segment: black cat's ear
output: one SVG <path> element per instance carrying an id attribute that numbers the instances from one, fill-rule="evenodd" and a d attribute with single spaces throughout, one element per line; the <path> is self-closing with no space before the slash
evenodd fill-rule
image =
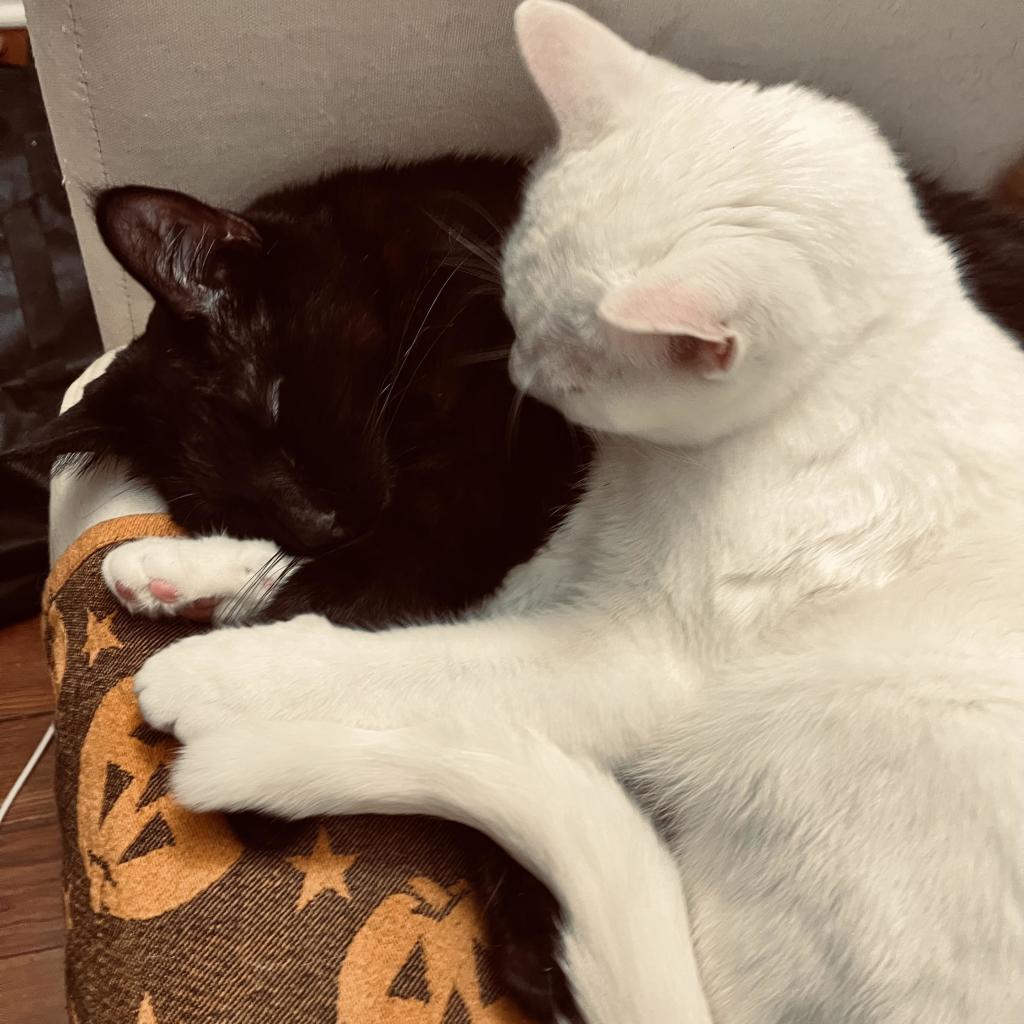
<path id="1" fill-rule="evenodd" d="M 93 416 L 87 402 L 83 400 L 33 433 L 27 441 L 17 445 L 0 455 L 0 462 L 19 470 L 31 477 L 42 479 L 47 478 L 55 462 L 73 461 L 89 464 L 110 455 L 117 454 L 114 429 Z"/>
<path id="2" fill-rule="evenodd" d="M 156 298 L 184 318 L 212 314 L 262 245 L 258 230 L 245 219 L 228 211 L 214 208 L 184 194 L 168 190 L 133 186 L 108 189 L 98 195 L 95 206 L 96 220 L 105 243 L 124 268 Z"/>

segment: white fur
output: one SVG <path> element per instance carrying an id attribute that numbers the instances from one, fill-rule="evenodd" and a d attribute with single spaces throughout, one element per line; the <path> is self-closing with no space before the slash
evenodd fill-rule
<path id="1" fill-rule="evenodd" d="M 1024 1019 L 1024 441 L 1024 355 L 965 297 L 951 252 L 924 226 L 900 168 L 870 122 L 850 107 L 797 88 L 713 84 L 641 55 L 565 4 L 527 0 L 516 16 L 521 48 L 560 123 L 561 143 L 537 174 L 506 257 L 507 304 L 518 331 L 511 369 L 518 383 L 600 433 L 586 494 L 561 529 L 486 612 L 464 622 L 364 634 L 310 618 L 185 640 L 153 658 L 136 678 L 145 717 L 186 740 L 177 793 L 199 807 L 263 806 L 294 815 L 323 810 L 427 810 L 472 822 L 533 864 L 568 908 L 564 960 L 590 1024 L 1017 1024 Z M 743 350 L 721 376 L 696 372 L 687 352 L 729 337 Z M 674 878 L 649 826 L 593 764 L 626 778 L 641 807 L 664 823 Z"/>
<path id="2" fill-rule="evenodd" d="M 131 476 L 127 466 L 119 460 L 107 460 L 84 473 L 75 463 L 55 470 L 51 477 L 49 512 L 49 537 L 51 566 L 73 541 L 94 525 L 123 516 L 167 512 L 167 505 L 151 486 Z M 103 374 L 122 349 L 118 348 L 104 353 L 92 362 L 73 383 L 65 394 L 60 409 L 62 413 L 76 405 L 82 398 L 86 385 Z"/>
<path id="3" fill-rule="evenodd" d="M 148 537 L 121 544 L 104 557 L 101 573 L 108 587 L 121 604 L 131 612 L 152 617 L 177 616 L 190 613 L 198 602 L 212 602 L 207 616 L 219 621 L 240 621 L 251 617 L 264 606 L 285 577 L 291 563 L 280 558 L 280 550 L 273 542 L 264 540 L 243 540 L 219 534 L 196 538 Z M 152 589 L 156 583 L 171 587 L 177 596 L 161 597 Z"/>

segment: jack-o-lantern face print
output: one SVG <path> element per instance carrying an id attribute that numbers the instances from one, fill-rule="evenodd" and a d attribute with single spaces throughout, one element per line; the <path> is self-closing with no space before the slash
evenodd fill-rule
<path id="1" fill-rule="evenodd" d="M 55 603 L 50 605 L 45 617 L 44 639 L 48 641 L 48 649 L 50 657 L 51 681 L 55 697 L 59 695 L 67 664 L 67 632 L 59 607 Z"/>
<path id="2" fill-rule="evenodd" d="M 148 919 L 182 906 L 221 878 L 239 858 L 243 850 L 221 815 L 195 815 L 174 802 L 167 791 L 168 770 L 175 742 L 149 728 L 141 719 L 130 678 L 125 678 L 105 695 L 92 721 L 81 752 L 77 806 L 78 844 L 89 883 L 92 910 L 127 919 Z"/>
<path id="3" fill-rule="evenodd" d="M 479 949 L 483 942 L 480 906 L 464 884 L 449 890 L 422 876 L 409 880 L 410 893 L 397 893 L 384 899 L 351 941 L 339 975 L 337 1024 L 446 1024 L 450 1021 L 470 1021 L 474 1024 L 527 1024 L 527 1019 L 507 999 L 485 1000 L 480 981 Z"/>

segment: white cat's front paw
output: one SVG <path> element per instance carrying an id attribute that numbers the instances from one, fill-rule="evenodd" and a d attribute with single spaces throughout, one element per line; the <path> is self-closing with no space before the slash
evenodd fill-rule
<path id="1" fill-rule="evenodd" d="M 227 725 L 235 721 L 244 713 L 245 703 L 243 692 L 248 688 L 243 684 L 232 686 L 230 676 L 234 667 L 244 674 L 245 666 L 238 663 L 239 649 L 233 634 L 240 630 L 224 630 L 178 641 L 151 657 L 135 676 L 134 687 L 142 715 L 151 726 L 184 740 Z"/>
<path id="2" fill-rule="evenodd" d="M 248 810 L 258 808 L 265 775 L 256 745 L 259 741 L 254 729 L 228 729 L 221 731 L 213 731 L 197 737 L 182 747 L 173 765 L 171 787 L 176 800 L 184 806 L 198 812 Z"/>
<path id="3" fill-rule="evenodd" d="M 261 606 L 281 579 L 284 564 L 276 571 L 261 572 L 271 564 L 280 550 L 271 541 L 240 540 L 222 535 L 201 538 L 150 537 L 128 542 L 111 551 L 103 560 L 102 575 L 109 589 L 130 612 L 154 617 L 177 616 L 199 620 L 218 618 L 243 619 Z"/>
<path id="4" fill-rule="evenodd" d="M 150 658 L 135 676 L 135 689 L 142 714 L 151 725 L 184 741 L 249 716 L 270 719 L 329 716 L 331 698 L 341 690 L 335 675 L 336 662 L 329 649 L 336 628 L 316 616 L 302 616 L 290 621 L 261 626 L 223 629 L 177 641 Z"/>

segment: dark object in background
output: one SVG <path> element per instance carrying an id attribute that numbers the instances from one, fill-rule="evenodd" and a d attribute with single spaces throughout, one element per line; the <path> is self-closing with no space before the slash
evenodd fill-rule
<path id="1" fill-rule="evenodd" d="M 0 29 L 0 66 L 15 66 L 22 67 L 31 65 L 31 56 L 27 30 L 23 28 Z"/>
<path id="2" fill-rule="evenodd" d="M 993 192 L 994 201 L 1006 211 L 1020 218 L 1024 218 L 1024 157 L 1021 157 L 1007 168 L 997 179 Z"/>
<path id="3" fill-rule="evenodd" d="M 102 349 L 64 188 L 33 67 L 0 67 L 0 454 L 21 443 L 56 414 L 65 389 Z M 48 566 L 47 533 L 47 490 L 45 483 L 28 479 L 0 462 L 0 626 L 37 613 L 43 582 Z"/>
<path id="4" fill-rule="evenodd" d="M 1016 215 L 1004 197 L 1002 209 L 987 198 L 969 193 L 949 190 L 933 179 L 915 175 L 913 181 L 919 195 L 922 210 L 936 231 L 949 239 L 960 257 L 962 274 L 978 305 L 1024 342 L 1024 219 Z"/>

